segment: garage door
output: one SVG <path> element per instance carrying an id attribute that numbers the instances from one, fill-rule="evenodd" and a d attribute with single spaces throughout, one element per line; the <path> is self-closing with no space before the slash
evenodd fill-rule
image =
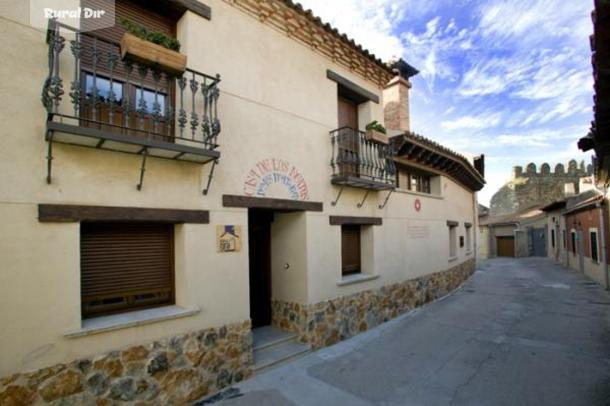
<path id="1" fill-rule="evenodd" d="M 496 243 L 497 249 L 497 257 L 515 257 L 514 244 L 514 237 L 510 237 L 496 237 L 497 245 Z"/>

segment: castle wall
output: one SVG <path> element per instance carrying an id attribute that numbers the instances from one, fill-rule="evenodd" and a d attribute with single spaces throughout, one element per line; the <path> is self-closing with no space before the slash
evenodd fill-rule
<path id="1" fill-rule="evenodd" d="M 592 164 L 586 167 L 583 160 L 579 166 L 575 160 L 570 160 L 566 170 L 563 164 L 557 164 L 552 171 L 548 163 L 543 163 L 538 171 L 534 163 L 527 164 L 525 172 L 521 166 L 514 166 L 512 179 L 508 182 L 493 195 L 490 206 L 490 216 L 496 216 L 517 212 L 532 206 L 549 203 L 565 198 L 565 184 L 572 184 L 575 192 L 579 193 L 579 183 L 581 178 L 592 174 Z"/>

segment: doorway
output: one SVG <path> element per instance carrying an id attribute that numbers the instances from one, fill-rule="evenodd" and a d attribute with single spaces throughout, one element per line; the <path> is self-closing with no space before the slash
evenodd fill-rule
<path id="1" fill-rule="evenodd" d="M 357 177 L 359 172 L 358 162 L 360 139 L 358 129 L 358 107 L 356 103 L 348 99 L 339 96 L 338 101 L 338 116 L 339 134 L 338 138 L 339 156 L 339 172 L 341 176 L 352 176 Z"/>
<path id="2" fill-rule="evenodd" d="M 500 257 L 515 257 L 514 241 L 514 237 L 510 236 L 496 236 L 497 256 Z"/>
<path id="3" fill-rule="evenodd" d="M 269 325 L 271 324 L 271 224 L 273 220 L 273 212 L 269 210 L 255 209 L 248 209 L 248 216 L 249 265 L 249 278 L 250 284 L 249 288 L 250 298 L 250 317 L 254 328 Z"/>
<path id="4" fill-rule="evenodd" d="M 530 256 L 545 257 L 547 256 L 546 248 L 547 248 L 546 236 L 547 234 L 547 226 L 539 228 L 529 228 L 529 238 L 531 246 L 530 249 Z"/>

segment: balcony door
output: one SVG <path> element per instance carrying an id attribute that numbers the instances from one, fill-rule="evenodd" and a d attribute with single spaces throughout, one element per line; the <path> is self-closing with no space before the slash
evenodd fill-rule
<path id="1" fill-rule="evenodd" d="M 83 99 L 80 115 L 86 126 L 108 131 L 143 136 L 151 136 L 159 140 L 173 140 L 174 88 L 175 79 L 166 77 L 164 72 L 153 73 L 152 68 L 142 72 L 136 64 L 129 73 L 121 57 L 119 43 L 126 30 L 120 22 L 125 19 L 144 27 L 150 32 L 159 32 L 172 36 L 176 35 L 176 22 L 168 16 L 154 10 L 141 2 L 126 0 L 115 0 L 115 26 L 96 30 L 86 24 L 95 24 L 92 19 L 83 19 L 83 27 L 87 32 L 81 36 L 81 82 Z M 82 7 L 94 7 L 101 0 L 82 0 Z"/>
<path id="2" fill-rule="evenodd" d="M 359 149 L 359 140 L 360 136 L 358 130 L 358 107 L 356 102 L 340 96 L 338 98 L 338 123 L 339 133 L 338 137 L 339 147 L 339 172 L 341 176 L 351 176 L 358 177 L 359 173 L 358 157 Z"/>

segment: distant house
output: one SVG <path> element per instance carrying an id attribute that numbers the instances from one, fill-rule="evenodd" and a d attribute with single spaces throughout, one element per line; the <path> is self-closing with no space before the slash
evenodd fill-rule
<path id="1" fill-rule="evenodd" d="M 603 286 L 608 286 L 608 276 L 607 263 L 608 253 L 607 240 L 608 232 L 607 201 L 604 197 L 603 193 L 596 189 L 591 189 L 578 195 L 554 202 L 542 208 L 547 217 L 548 239 L 548 256 L 558 263 L 583 273 Z"/>
<path id="2" fill-rule="evenodd" d="M 522 210 L 518 212 L 496 216 L 486 216 L 478 223 L 481 231 L 481 254 L 483 258 L 504 257 L 546 256 L 546 215 L 541 209 L 542 205 L 537 205 Z"/>

